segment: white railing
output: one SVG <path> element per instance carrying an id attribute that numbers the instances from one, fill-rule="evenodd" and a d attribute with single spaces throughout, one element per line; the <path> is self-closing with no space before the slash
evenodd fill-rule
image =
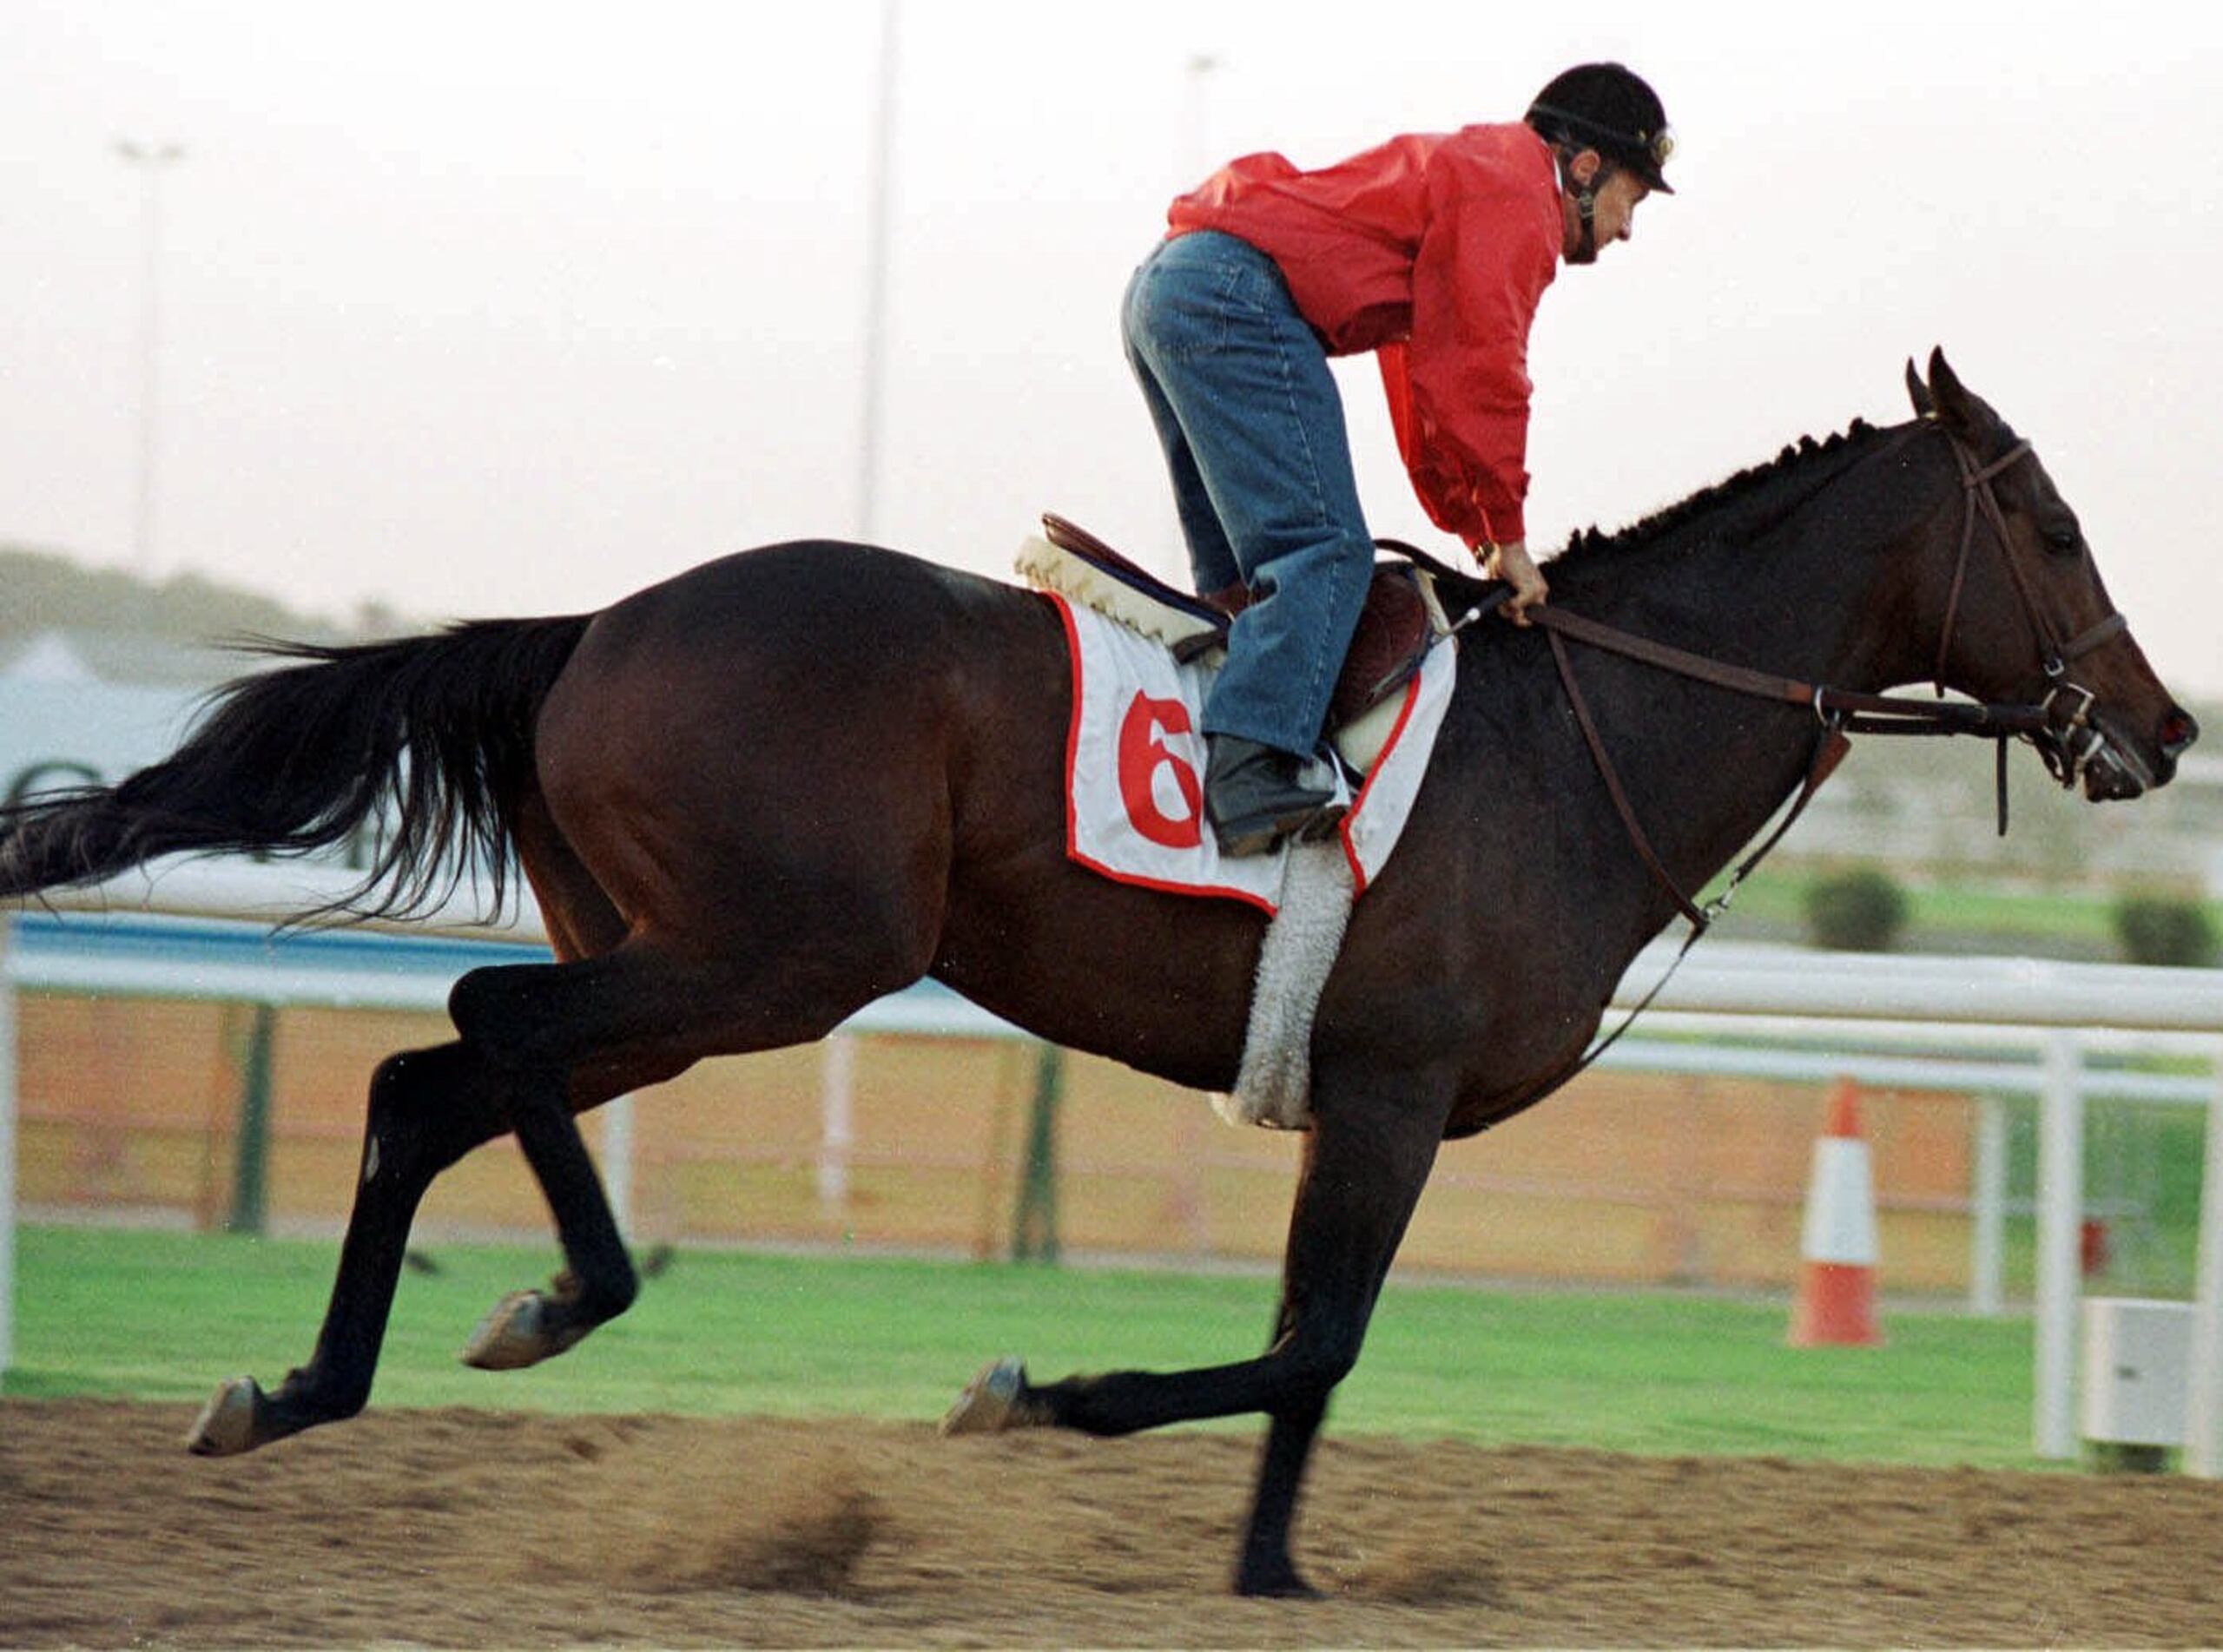
<path id="1" fill-rule="evenodd" d="M 2094 1085 L 2133 1083 L 2087 1072 L 2081 1035 L 2093 1029 L 2190 1037 L 2213 1059 L 2223 1032 L 2223 971 L 2167 970 L 2023 959 L 1824 954 L 1711 942 L 1694 951 L 1656 1002 L 1660 1014 L 1714 1017 L 1716 1026 L 1796 1018 L 1807 1027 L 1842 1030 L 1950 1025 L 1980 1043 L 2006 1037 L 2037 1051 L 2036 1064 L 1989 1063 L 1976 1075 L 1982 1089 L 2033 1090 L 2040 1096 L 2034 1443 L 2042 1457 L 2074 1456 L 2075 1347 L 2078 1313 L 2083 1102 Z M 346 874 L 326 869 L 184 862 L 55 898 L 55 905 L 273 921 L 332 899 L 348 886 Z M 2223 1089 L 2210 1077 L 2187 1463 L 2196 1472 L 2223 1475 Z M 142 963 L 127 971 L 108 964 L 44 985 L 295 1003 L 304 988 L 274 967 L 200 973 L 196 981 Z M 0 993 L 0 1372 L 12 1353 L 15 1035 L 13 990 Z M 869 1008 L 841 1030 L 1017 1036 L 1017 1030 L 946 991 L 899 994 Z M 317 1002 L 428 1007 L 445 1001 L 445 984 L 369 969 L 326 980 Z M 514 942 L 544 942 L 538 915 L 528 907 L 512 924 L 489 927 L 469 907 L 379 927 Z M 829 1058 L 821 1183 L 839 1188 L 848 1132 L 840 1044 Z M 1663 941 L 1645 951 L 1614 997 L 1614 1010 L 1633 1003 L 1668 965 L 1673 948 Z M 630 1132 L 623 1103 L 616 1103 L 617 1127 L 604 1133 L 605 1170 L 617 1200 L 629 1181 Z M 1610 1052 L 1606 1065 L 1624 1067 L 1691 1059 L 1649 1042 Z M 2195 1100 L 2182 1081 L 2141 1081 L 2148 1099 Z M 1895 1058 L 1872 1053 L 1823 1058 L 1833 1073 Z M 1978 1252 L 1984 1245 L 1985 1193 L 1996 1174 L 1979 1168 Z M 1713 1052 L 1726 1062 L 1751 1063 L 1751 1052 Z"/>

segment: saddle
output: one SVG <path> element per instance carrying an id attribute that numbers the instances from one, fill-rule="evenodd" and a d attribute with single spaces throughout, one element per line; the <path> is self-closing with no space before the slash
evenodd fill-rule
<path id="1" fill-rule="evenodd" d="M 1061 592 L 1166 643 L 1184 662 L 1225 647 L 1229 624 L 1253 599 L 1241 585 L 1202 598 L 1171 586 L 1083 528 L 1054 513 L 1043 514 L 1043 539 L 1030 540 L 1018 556 L 1018 569 L 1039 585 Z M 1401 690 L 1417 672 L 1434 642 L 1451 629 L 1427 571 L 1407 561 L 1377 564 L 1357 627 L 1331 697 L 1326 726 L 1333 731 L 1353 724 Z M 1074 579 L 1058 565 L 1059 554 L 1084 563 L 1102 580 Z"/>

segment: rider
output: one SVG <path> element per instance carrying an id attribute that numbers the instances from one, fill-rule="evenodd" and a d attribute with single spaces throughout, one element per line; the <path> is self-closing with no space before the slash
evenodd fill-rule
<path id="1" fill-rule="evenodd" d="M 1333 166 L 1306 173 L 1270 152 L 1238 159 L 1170 207 L 1170 233 L 1133 275 L 1123 308 L 1125 347 L 1164 449 L 1197 590 L 1206 596 L 1247 586 L 1252 600 L 1231 624 L 1226 664 L 1206 699 L 1204 808 L 1224 853 L 1262 853 L 1288 835 L 1323 833 L 1336 818 L 1334 778 L 1317 760 L 1325 711 L 1370 580 L 1375 554 L 1356 493 L 1344 421 L 1327 356 L 1375 351 L 1401 452 L 1427 514 L 1513 587 L 1514 617 L 1546 598 L 1547 585 L 1525 549 L 1527 341 L 1537 302 L 1560 262 L 1590 264 L 1603 244 L 1628 238 L 1633 208 L 1651 191 L 1672 193 L 1660 168 L 1672 148 L 1660 102 L 1643 79 L 1615 63 L 1571 68 L 1540 91 L 1522 122 L 1402 136 Z"/>

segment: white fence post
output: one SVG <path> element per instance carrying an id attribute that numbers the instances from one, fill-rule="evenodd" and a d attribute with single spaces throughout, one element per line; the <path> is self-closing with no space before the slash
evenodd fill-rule
<path id="1" fill-rule="evenodd" d="M 848 1191 L 848 1162 L 854 1137 L 854 1098 L 856 1035 L 838 1030 L 825 1038 L 821 1075 L 821 1135 L 816 1178 L 816 1192 L 822 1210 L 831 1215 L 845 1207 Z"/>
<path id="2" fill-rule="evenodd" d="M 635 1117 L 632 1096 L 624 1095 L 614 1098 L 601 1108 L 602 1171 L 606 1199 L 620 1233 L 629 1240 L 635 1237 L 633 1229 Z"/>
<path id="3" fill-rule="evenodd" d="M 2005 1103 L 1996 1095 L 1985 1095 L 1979 1099 L 1972 1195 L 1971 1250 L 1969 1306 L 1973 1313 L 1991 1318 L 2001 1314 L 2003 1307 L 2003 1238 L 2008 1183 L 2008 1124 Z"/>
<path id="4" fill-rule="evenodd" d="M 2223 1049 L 2218 1049 L 2213 1076 L 2215 1087 L 2207 1116 L 2192 1352 L 2189 1373 L 2184 1467 L 2188 1473 L 2206 1478 L 2223 1478 Z"/>
<path id="5" fill-rule="evenodd" d="M 2044 1050 L 2045 1083 L 2041 1099 L 2037 1201 L 2034 1450 L 2040 1458 L 2062 1460 L 2075 1456 L 2075 1382 L 2082 1194 L 2082 1098 L 2080 1086 L 2081 1055 L 2074 1032 L 2056 1030 L 2047 1036 Z"/>

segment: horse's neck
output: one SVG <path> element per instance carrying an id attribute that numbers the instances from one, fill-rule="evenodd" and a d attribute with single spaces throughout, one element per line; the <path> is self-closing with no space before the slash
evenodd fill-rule
<path id="1" fill-rule="evenodd" d="M 1554 584 L 1554 596 L 1589 616 L 1703 655 L 1788 677 L 1871 692 L 1907 678 L 1912 652 L 1889 588 L 1887 552 L 1936 508 L 1917 490 L 1881 488 L 1876 461 L 1903 448 L 1905 437 L 1889 431 L 1890 438 L 1817 458 L 1777 484 L 1778 497 L 1742 501 L 1680 525 L 1654 545 L 1599 561 L 1564 593 Z"/>
<path id="2" fill-rule="evenodd" d="M 1591 617 L 1708 657 L 1804 681 L 1872 692 L 1902 672 L 1909 651 L 1883 576 L 1885 547 L 1910 530 L 1911 517 L 1890 511 L 1844 473 L 1870 456 L 1856 452 L 1844 466 L 1829 467 L 1782 510 L 1748 509 L 1720 523 L 1692 523 L 1656 550 L 1632 554 L 1626 570 L 1603 566 L 1571 592 L 1553 594 Z M 1731 693 L 1649 667 L 1614 662 L 1580 647 L 1572 650 L 1578 677 L 1600 688 L 1588 697 L 1642 826 L 1679 885 L 1693 894 L 1736 856 L 1805 779 L 1821 728 L 1811 709 Z M 1662 891 L 1648 890 L 1647 914 L 1672 908 Z"/>

